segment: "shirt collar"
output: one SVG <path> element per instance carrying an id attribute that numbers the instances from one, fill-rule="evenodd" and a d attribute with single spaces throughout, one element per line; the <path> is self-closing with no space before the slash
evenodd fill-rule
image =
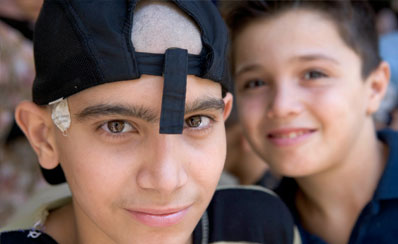
<path id="1" fill-rule="evenodd" d="M 382 130 L 377 133 L 379 140 L 386 144 L 389 149 L 389 154 L 387 160 L 386 166 L 383 174 L 380 180 L 373 199 L 376 200 L 384 200 L 398 198 L 398 186 L 397 182 L 398 172 L 398 150 L 397 152 L 398 144 L 398 133 L 394 131 L 390 130 Z"/>

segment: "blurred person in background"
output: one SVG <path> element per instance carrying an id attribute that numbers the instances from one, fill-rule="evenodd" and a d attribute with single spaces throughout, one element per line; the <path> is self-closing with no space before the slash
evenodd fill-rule
<path id="1" fill-rule="evenodd" d="M 30 42 L 33 40 L 33 35 L 34 25 L 40 11 L 43 0 L 0 0 L 0 23 L 2 23 L 20 34 L 22 40 L 24 38 Z M 21 131 L 14 121 L 7 136 L 6 143 L 9 144 L 14 140 L 24 137 L 23 133 Z M 27 51 L 32 53 L 32 50 Z M 28 44 L 31 46 L 33 44 Z"/>
<path id="2" fill-rule="evenodd" d="M 396 31 L 398 27 L 396 17 L 394 11 L 388 8 L 384 8 L 380 10 L 379 10 L 376 16 L 376 28 L 379 35 L 380 36 Z"/>
<path id="3" fill-rule="evenodd" d="M 397 49 L 398 41 L 398 22 L 397 17 L 393 10 L 388 8 L 384 8 L 379 10 L 376 16 L 376 26 L 379 37 L 379 49 L 381 58 L 389 63 L 391 72 L 390 82 L 385 96 L 378 110 L 374 115 L 375 123 L 377 130 L 385 127 L 389 127 L 398 131 L 398 47 Z"/>
<path id="4" fill-rule="evenodd" d="M 223 174 L 220 181 L 220 185 L 230 184 L 253 185 L 259 185 L 271 189 L 275 188 L 279 181 L 279 177 L 275 176 L 269 169 L 268 165 L 253 151 L 249 143 L 244 136 L 242 128 L 239 122 L 236 106 L 233 106 L 230 116 L 226 122 L 227 154 Z"/>
<path id="5" fill-rule="evenodd" d="M 0 0 L 0 21 L 16 29 L 28 39 L 32 40 L 33 36 L 34 23 L 38 16 L 43 0 Z"/>
<path id="6" fill-rule="evenodd" d="M 31 99 L 31 88 L 35 74 L 34 67 L 32 44 L 31 39 L 33 36 L 33 26 L 43 0 L 0 0 L 0 227 L 4 225 L 17 208 L 36 190 L 42 186 L 44 182 L 37 167 L 37 161 L 33 152 L 24 136 L 19 130 L 15 130 L 14 111 L 16 105 L 23 100 Z"/>

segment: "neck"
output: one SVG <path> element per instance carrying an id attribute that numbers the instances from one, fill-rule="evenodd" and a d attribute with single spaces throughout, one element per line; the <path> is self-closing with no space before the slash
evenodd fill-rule
<path id="1" fill-rule="evenodd" d="M 322 209 L 328 209 L 334 205 L 341 205 L 345 206 L 348 201 L 355 205 L 362 205 L 370 200 L 376 188 L 385 166 L 385 160 L 384 147 L 377 139 L 373 132 L 369 139 L 361 139 L 358 141 L 363 141 L 365 145 L 355 149 L 352 152 L 343 162 L 335 162 L 337 166 L 327 171 L 314 175 L 297 179 L 302 196 L 306 198 L 306 200 Z"/>
<path id="2" fill-rule="evenodd" d="M 47 220 L 46 219 L 45 227 L 46 227 L 45 231 L 57 241 L 57 243 L 64 244 L 69 244 L 78 243 L 77 240 L 75 224 L 75 220 L 73 210 L 74 212 L 72 202 L 62 207 L 51 212 Z"/>
<path id="3" fill-rule="evenodd" d="M 235 171 L 236 172 L 232 172 L 239 178 L 239 183 L 243 185 L 248 185 L 255 184 L 265 173 L 268 169 L 268 167 L 266 163 L 262 161 L 258 160 L 246 160 L 248 161 L 240 162 L 240 167 L 237 167 Z"/>
<path id="4" fill-rule="evenodd" d="M 323 238 L 329 243 L 346 243 L 350 235 L 352 229 L 361 211 L 373 196 L 385 167 L 385 148 L 377 139 L 373 130 L 368 130 L 368 133 L 362 133 L 356 144 L 352 147 L 348 156 L 344 158 L 342 162 L 335 162 L 333 167 L 325 171 L 318 174 L 299 178 L 295 178 L 300 188 L 296 197 L 296 204 L 303 226 L 311 232 Z"/>

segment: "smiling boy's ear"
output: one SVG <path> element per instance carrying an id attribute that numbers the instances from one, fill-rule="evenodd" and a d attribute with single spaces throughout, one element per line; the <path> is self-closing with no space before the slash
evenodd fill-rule
<path id="1" fill-rule="evenodd" d="M 387 62 L 382 61 L 376 69 L 371 73 L 367 79 L 369 94 L 368 93 L 369 98 L 368 100 L 367 111 L 366 111 L 368 115 L 371 115 L 377 111 L 384 96 L 386 92 L 389 83 L 390 77 L 390 70 L 389 66 Z"/>
<path id="2" fill-rule="evenodd" d="M 229 91 L 223 99 L 225 105 L 224 108 L 224 115 L 223 113 L 224 122 L 226 121 L 230 114 L 232 110 L 233 104 L 233 96 Z"/>
<path id="3" fill-rule="evenodd" d="M 15 111 L 15 118 L 17 123 L 29 141 L 37 156 L 39 160 L 40 165 L 44 168 L 49 169 L 55 168 L 58 164 L 58 156 L 55 145 L 55 141 L 54 128 L 49 110 L 46 108 L 41 107 L 31 102 L 21 102 L 17 107 Z"/>

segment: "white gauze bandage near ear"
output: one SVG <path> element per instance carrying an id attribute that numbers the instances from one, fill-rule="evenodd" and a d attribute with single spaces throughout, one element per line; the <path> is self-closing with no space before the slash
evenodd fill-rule
<path id="1" fill-rule="evenodd" d="M 50 103 L 52 110 L 52 112 L 51 116 L 54 123 L 64 135 L 66 135 L 66 131 L 70 126 L 71 120 L 67 99 L 62 98 L 57 100 Z"/>

